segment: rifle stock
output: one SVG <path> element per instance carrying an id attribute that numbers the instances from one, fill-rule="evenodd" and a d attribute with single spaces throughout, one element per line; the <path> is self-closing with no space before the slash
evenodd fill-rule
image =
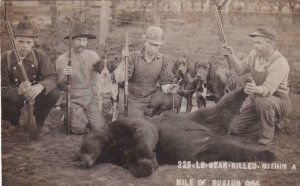
<path id="1" fill-rule="evenodd" d="M 127 118 L 128 114 L 128 58 L 126 55 L 125 60 L 125 85 L 124 90 L 125 88 L 124 93 L 124 103 L 125 115 Z M 125 47 L 128 48 L 128 32 L 126 32 L 126 34 Z"/>
<path id="2" fill-rule="evenodd" d="M 7 20 L 5 23 L 10 40 L 11 44 L 12 44 L 13 50 L 15 54 L 20 71 L 22 75 L 23 81 L 29 81 L 28 77 L 22 62 L 20 55 L 16 46 L 15 40 L 13 34 L 10 24 Z M 28 114 L 27 127 L 29 134 L 29 138 L 32 139 L 36 139 L 38 135 L 38 133 L 36 121 L 35 117 L 33 113 L 34 105 L 34 101 L 32 101 L 27 105 L 28 109 Z"/>

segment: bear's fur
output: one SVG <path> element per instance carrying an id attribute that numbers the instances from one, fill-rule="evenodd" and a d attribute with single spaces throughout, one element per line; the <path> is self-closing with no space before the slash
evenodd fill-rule
<path id="1" fill-rule="evenodd" d="M 111 162 L 126 168 L 136 177 L 143 177 L 150 176 L 157 167 L 156 155 L 154 151 L 158 140 L 158 131 L 154 125 L 146 120 L 138 119 L 132 120 L 128 118 L 122 118 L 108 125 L 108 130 L 96 129 L 90 124 L 86 124 L 86 132 L 83 138 L 80 150 L 77 156 L 80 161 L 80 166 L 84 168 L 89 168 L 97 162 Z"/>

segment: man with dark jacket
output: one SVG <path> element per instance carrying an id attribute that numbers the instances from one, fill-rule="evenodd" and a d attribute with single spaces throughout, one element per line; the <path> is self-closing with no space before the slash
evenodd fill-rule
<path id="1" fill-rule="evenodd" d="M 1 55 L 1 95 L 2 119 L 9 120 L 13 126 L 18 126 L 21 113 L 20 110 L 25 104 L 27 102 L 35 101 L 34 110 L 34 114 L 36 118 L 37 124 L 41 132 L 48 132 L 49 130 L 47 127 L 43 126 L 45 120 L 51 109 L 55 104 L 60 95 L 60 94 L 57 88 L 57 76 L 53 65 L 49 60 L 45 53 L 37 49 L 33 49 L 35 35 L 31 24 L 27 22 L 20 22 L 13 34 L 15 38 L 17 49 L 19 53 L 29 81 L 24 81 L 18 64 L 16 56 L 14 51 L 10 50 Z"/>

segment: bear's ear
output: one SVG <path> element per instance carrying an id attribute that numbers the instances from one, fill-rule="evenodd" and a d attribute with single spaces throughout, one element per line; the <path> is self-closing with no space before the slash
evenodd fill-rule
<path id="1" fill-rule="evenodd" d="M 84 134 L 88 134 L 92 132 L 93 130 L 94 132 L 94 127 L 91 123 L 87 123 L 85 127 L 85 131 Z"/>

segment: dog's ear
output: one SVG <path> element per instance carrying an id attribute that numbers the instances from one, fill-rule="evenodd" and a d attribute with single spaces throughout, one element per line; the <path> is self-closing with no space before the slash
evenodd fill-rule
<path id="1" fill-rule="evenodd" d="M 197 69 L 196 68 L 199 62 L 197 60 L 194 65 L 190 65 L 189 63 L 188 72 L 189 72 L 191 77 L 194 78 L 195 78 L 197 73 Z M 192 67 L 194 68 L 191 68 Z"/>
<path id="2" fill-rule="evenodd" d="M 107 67 L 107 68 L 111 74 L 114 70 L 115 69 L 112 61 L 107 61 L 107 65 L 106 63 Z"/>
<path id="3" fill-rule="evenodd" d="M 95 70 L 97 72 L 98 71 L 99 61 L 97 61 L 97 62 L 93 64 L 93 68 L 92 68 L 94 72 Z"/>
<path id="4" fill-rule="evenodd" d="M 172 72 L 174 76 L 177 74 L 178 68 L 178 60 L 176 60 L 172 68 Z"/>
<path id="5" fill-rule="evenodd" d="M 104 61 L 102 60 L 100 60 L 96 62 L 93 66 L 93 70 L 97 72 L 101 73 L 104 67 Z"/>
<path id="6" fill-rule="evenodd" d="M 84 135 L 85 133 L 85 135 L 90 133 L 95 130 L 95 128 L 91 123 L 87 123 L 85 127 Z"/>
<path id="7" fill-rule="evenodd" d="M 210 62 L 208 62 L 209 66 L 208 75 L 207 80 L 212 79 L 214 79 L 216 76 L 216 69 L 212 63 Z"/>

